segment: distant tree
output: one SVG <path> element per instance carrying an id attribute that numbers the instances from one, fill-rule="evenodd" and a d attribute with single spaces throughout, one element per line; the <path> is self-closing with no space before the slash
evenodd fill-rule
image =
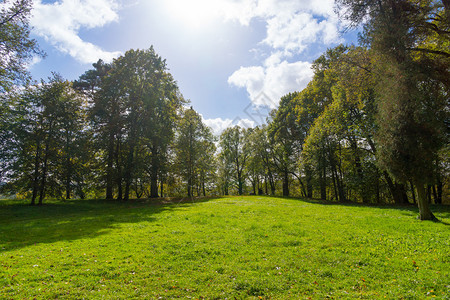
<path id="1" fill-rule="evenodd" d="M 207 155 L 215 155 L 210 151 L 214 149 L 213 137 L 209 128 L 205 125 L 203 123 L 200 115 L 191 107 L 191 108 L 184 111 L 179 122 L 176 134 L 175 144 L 176 162 L 177 168 L 187 185 L 187 196 L 192 197 L 194 193 L 194 189 L 195 185 L 202 188 L 204 195 L 205 193 L 205 177 L 211 165 L 207 159 Z"/>
<path id="2" fill-rule="evenodd" d="M 0 92 L 3 93 L 11 89 L 14 84 L 23 83 L 30 79 L 26 68 L 27 64 L 31 61 L 34 56 L 43 56 L 43 52 L 39 50 L 36 40 L 30 38 L 30 27 L 29 22 L 30 12 L 32 8 L 32 0 L 13 0 L 15 1 L 4 0 L 0 5 Z"/>
<path id="3" fill-rule="evenodd" d="M 223 159 L 226 165 L 231 165 L 233 170 L 232 175 L 235 179 L 237 186 L 239 195 L 242 195 L 246 176 L 244 172 L 248 159 L 250 155 L 250 150 L 248 146 L 247 140 L 247 136 L 249 131 L 238 126 L 233 126 L 235 127 L 228 128 L 221 134 L 220 139 L 220 145 Z"/>
<path id="4" fill-rule="evenodd" d="M 257 194 L 262 188 L 262 186 L 266 177 L 266 169 L 264 157 L 264 152 L 265 150 L 263 146 L 265 137 L 262 131 L 265 130 L 260 127 L 256 127 L 248 134 L 247 138 L 247 142 L 252 152 L 248 159 L 248 163 L 246 167 L 246 172 L 250 181 L 252 185 L 253 190 L 253 194 Z"/>
<path id="5" fill-rule="evenodd" d="M 283 179 L 283 196 L 289 196 L 290 175 L 297 178 L 301 187 L 303 196 L 308 197 L 312 197 L 312 187 L 309 179 L 310 175 L 307 171 L 306 174 L 301 174 L 298 164 L 298 160 L 300 156 L 305 138 L 307 134 L 307 126 L 305 127 L 303 123 L 298 122 L 297 116 L 295 110 L 299 93 L 289 93 L 281 98 L 279 108 L 275 111 L 272 119 L 268 126 L 268 135 L 272 148 L 274 166 L 280 174 Z M 306 184 L 304 181 L 306 178 Z"/>
<path id="6" fill-rule="evenodd" d="M 205 197 L 208 191 L 213 190 L 215 180 L 217 180 L 217 166 L 216 153 L 217 149 L 215 143 L 216 139 L 213 135 L 210 128 L 206 126 L 205 131 L 205 136 L 201 142 L 201 151 L 197 166 L 199 174 L 198 188 Z"/>

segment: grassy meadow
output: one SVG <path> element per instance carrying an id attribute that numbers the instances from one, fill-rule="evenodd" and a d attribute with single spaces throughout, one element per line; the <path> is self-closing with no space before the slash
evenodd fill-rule
<path id="1" fill-rule="evenodd" d="M 41 207 L 31 207 L 20 201 L 0 200 L 0 299 L 130 299 L 294 299 L 389 298 L 419 299 L 427 298 L 450 299 L 450 207 L 432 207 L 440 222 L 424 222 L 416 219 L 417 211 L 416 207 L 374 207 L 325 203 L 284 198 L 248 196 L 165 202 L 152 200 L 121 203 L 89 200 L 51 202 Z"/>

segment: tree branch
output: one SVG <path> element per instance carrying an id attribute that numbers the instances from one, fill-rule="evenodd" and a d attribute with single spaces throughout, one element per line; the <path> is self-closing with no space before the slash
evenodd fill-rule
<path id="1" fill-rule="evenodd" d="M 450 58 L 450 53 L 438 50 L 427 49 L 423 48 L 407 48 L 407 50 L 412 51 L 421 52 L 431 54 L 435 54 L 444 56 L 448 58 Z"/>

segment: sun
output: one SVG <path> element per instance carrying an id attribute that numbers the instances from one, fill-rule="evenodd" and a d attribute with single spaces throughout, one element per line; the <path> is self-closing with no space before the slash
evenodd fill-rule
<path id="1" fill-rule="evenodd" d="M 220 16 L 220 0 L 164 0 L 165 9 L 169 15 L 171 19 L 175 22 L 180 23 L 180 25 L 188 27 L 191 29 L 198 29 L 209 26 Z"/>

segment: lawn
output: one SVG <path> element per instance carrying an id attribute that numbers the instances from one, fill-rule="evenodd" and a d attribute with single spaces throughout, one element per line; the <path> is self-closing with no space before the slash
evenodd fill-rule
<path id="1" fill-rule="evenodd" d="M 114 299 L 140 298 L 145 299 L 239 299 L 410 298 L 450 298 L 450 207 L 432 207 L 441 223 L 420 221 L 416 219 L 417 209 L 413 207 L 372 207 L 353 205 L 331 204 L 296 199 L 250 196 L 207 199 L 169 203 L 149 201 L 133 201 L 126 203 L 98 201 L 67 201 L 55 202 L 39 207 L 31 207 L 16 201 L 0 200 L 0 299 L 64 299 L 93 299 L 97 298 Z"/>

